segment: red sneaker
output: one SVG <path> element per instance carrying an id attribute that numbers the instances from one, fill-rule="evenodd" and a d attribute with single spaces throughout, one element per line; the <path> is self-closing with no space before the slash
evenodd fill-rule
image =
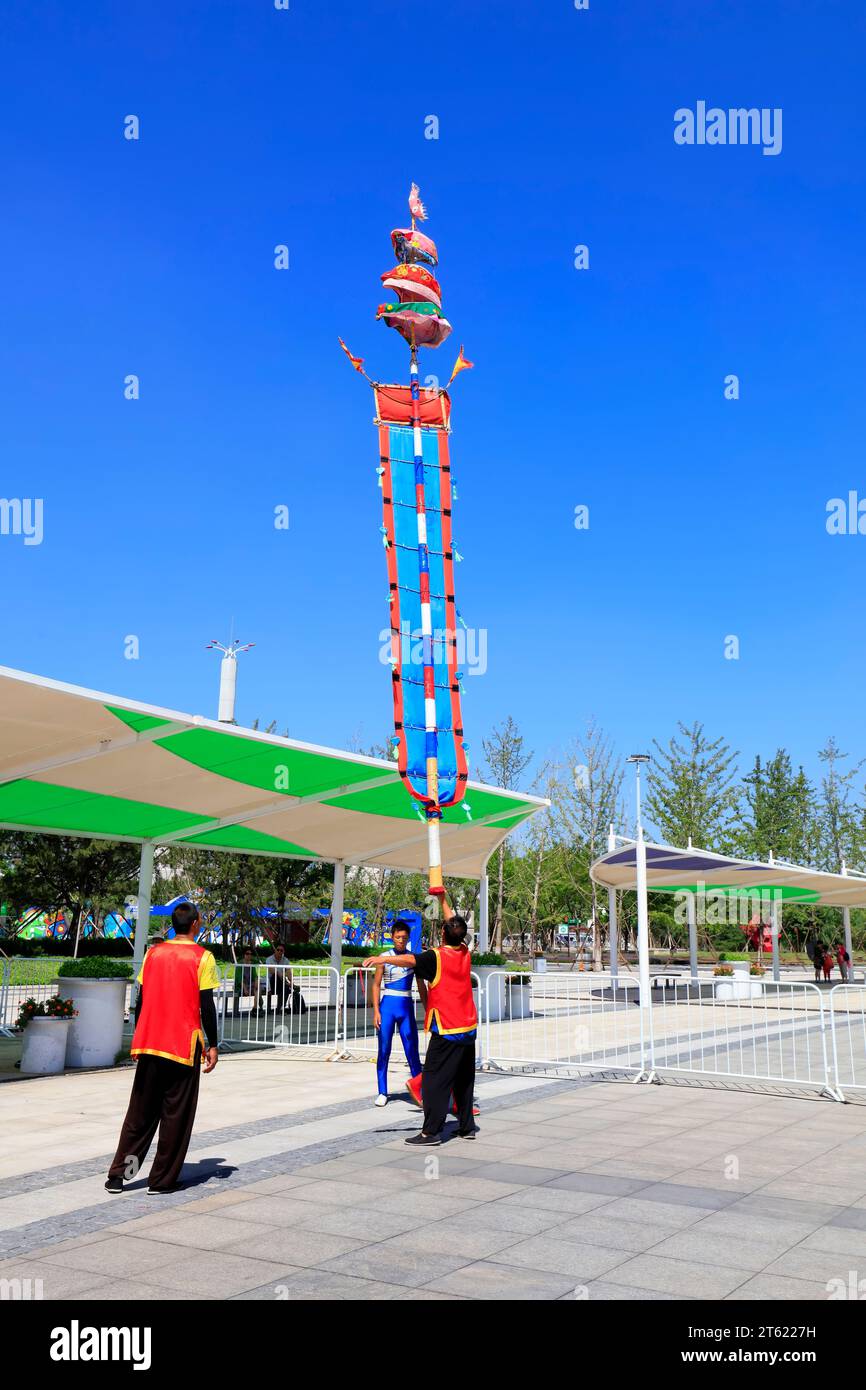
<path id="1" fill-rule="evenodd" d="M 420 1107 L 422 1105 L 421 1090 L 422 1076 L 420 1072 L 417 1076 L 409 1078 L 406 1082 L 406 1086 L 414 1103 Z"/>

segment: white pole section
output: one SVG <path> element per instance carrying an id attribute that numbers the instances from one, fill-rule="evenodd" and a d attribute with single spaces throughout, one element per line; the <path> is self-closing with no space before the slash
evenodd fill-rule
<path id="1" fill-rule="evenodd" d="M 853 949 L 851 931 L 851 923 L 850 908 L 843 906 L 842 913 L 845 949 L 848 955 L 850 963 L 847 972 L 847 976 L 849 983 L 853 978 Z M 843 863 L 841 872 L 847 875 L 847 866 Z"/>
<path id="2" fill-rule="evenodd" d="M 479 880 L 479 930 L 477 950 L 481 953 L 489 951 L 489 879 L 486 870 Z"/>
<path id="3" fill-rule="evenodd" d="M 690 971 L 693 984 L 698 982 L 698 954 L 696 902 L 694 893 L 690 892 L 687 895 L 687 908 L 689 937 Z"/>
<path id="4" fill-rule="evenodd" d="M 331 917 L 330 965 L 336 972 L 336 978 L 332 977 L 330 989 L 332 1005 L 336 1005 L 341 971 L 343 934 L 342 920 L 344 908 L 345 866 L 344 861 L 336 861 L 334 870 Z"/>
<path id="5" fill-rule="evenodd" d="M 774 890 L 774 896 L 772 904 L 772 964 L 773 982 L 778 983 L 780 979 L 780 968 L 779 953 L 782 906 L 778 894 L 779 890 Z"/>
<path id="6" fill-rule="evenodd" d="M 228 652 L 221 661 L 218 715 L 218 722 L 235 723 L 237 675 L 237 661 L 233 652 Z"/>
<path id="7" fill-rule="evenodd" d="M 644 1037 L 649 1038 L 649 1012 L 651 1004 L 651 992 L 649 962 L 649 934 L 646 850 L 642 826 L 638 823 L 636 849 L 636 889 L 637 899 L 640 1006 L 644 1016 L 645 1031 Z"/>
<path id="8" fill-rule="evenodd" d="M 609 945 L 609 969 L 612 979 L 616 981 L 618 974 L 618 959 L 619 941 L 617 911 L 616 892 L 615 888 L 608 888 L 608 923 Z"/>
<path id="9" fill-rule="evenodd" d="M 147 945 L 152 899 L 152 891 L 154 860 L 154 842 L 143 842 L 141 847 L 136 922 L 134 944 L 133 979 L 137 977 L 143 961 Z"/>

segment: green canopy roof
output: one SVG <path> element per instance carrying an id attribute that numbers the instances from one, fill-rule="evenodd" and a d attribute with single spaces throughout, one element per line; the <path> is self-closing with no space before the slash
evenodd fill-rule
<path id="1" fill-rule="evenodd" d="M 426 869 L 426 826 L 420 805 L 409 795 L 391 763 L 211 721 L 0 667 L 0 827 L 82 836 L 185 844 L 217 849 L 416 870 Z M 547 803 L 542 799 L 470 782 L 464 802 L 444 812 L 441 834 L 446 873 L 477 878 L 504 837 Z"/>

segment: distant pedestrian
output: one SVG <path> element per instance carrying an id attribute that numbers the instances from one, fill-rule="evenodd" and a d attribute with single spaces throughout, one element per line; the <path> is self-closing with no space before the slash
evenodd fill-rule
<path id="1" fill-rule="evenodd" d="M 837 943 L 835 949 L 836 962 L 837 962 L 843 982 L 847 982 L 849 977 L 850 957 L 845 947 L 841 943 Z"/>
<path id="2" fill-rule="evenodd" d="M 834 958 L 829 948 L 825 948 L 823 959 L 823 976 L 825 981 L 829 981 L 831 977 L 834 962 Z"/>
<path id="3" fill-rule="evenodd" d="M 824 958 L 824 950 L 823 946 L 819 941 L 815 940 L 812 944 L 810 953 L 812 957 L 814 970 L 814 977 L 816 982 L 820 981 L 822 974 Z"/>
<path id="4" fill-rule="evenodd" d="M 185 901 L 174 908 L 171 920 L 176 936 L 148 948 L 138 979 L 139 987 L 131 1052 L 137 1063 L 129 1105 L 105 1186 L 110 1193 L 123 1193 L 125 1180 L 136 1179 L 158 1128 L 160 1137 L 150 1171 L 148 1192 L 166 1193 L 176 1189 L 191 1137 L 196 1112 L 202 1059 L 205 1073 L 212 1071 L 218 1062 L 218 1034 L 213 992 L 220 982 L 213 954 L 195 941 L 200 921 L 198 907 Z"/>

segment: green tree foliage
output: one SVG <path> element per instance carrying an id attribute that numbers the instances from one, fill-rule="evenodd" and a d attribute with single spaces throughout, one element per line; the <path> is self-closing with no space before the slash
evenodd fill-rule
<path id="1" fill-rule="evenodd" d="M 649 766 L 646 813 L 665 843 L 684 846 L 691 842 L 695 847 L 723 852 L 734 845 L 734 822 L 738 799 L 736 779 L 736 754 L 721 736 L 710 741 L 701 723 L 689 725 L 679 722 L 677 732 L 664 747 L 656 740 L 652 740 L 656 752 Z"/>

